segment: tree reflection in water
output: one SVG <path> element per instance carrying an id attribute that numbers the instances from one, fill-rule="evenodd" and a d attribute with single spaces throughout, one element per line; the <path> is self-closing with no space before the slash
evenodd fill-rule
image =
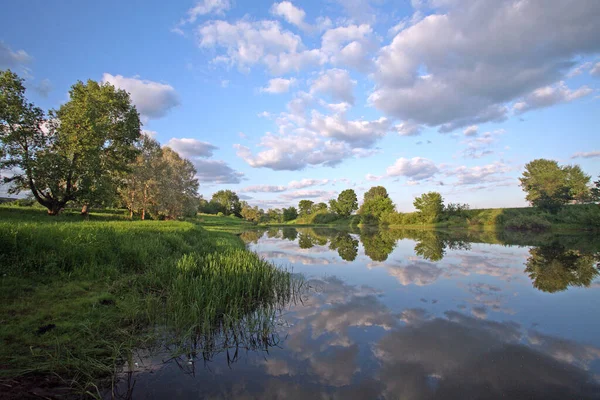
<path id="1" fill-rule="evenodd" d="M 531 256 L 527 259 L 525 271 L 532 280 L 534 287 L 542 291 L 552 293 L 566 290 L 569 286 L 578 286 L 589 287 L 593 280 L 599 275 L 598 255 L 586 254 L 578 250 L 570 250 L 556 241 L 548 245 L 531 248 L 529 252 Z"/>

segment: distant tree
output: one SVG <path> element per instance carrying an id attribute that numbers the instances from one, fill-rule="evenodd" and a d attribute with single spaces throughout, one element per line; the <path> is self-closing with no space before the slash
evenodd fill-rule
<path id="1" fill-rule="evenodd" d="M 386 189 L 382 186 L 375 186 L 368 190 L 364 195 L 363 203 L 358 211 L 362 218 L 361 217 L 363 223 L 378 223 L 382 215 L 393 212 L 395 211 L 395 207 L 392 201 L 389 197 Z"/>
<path id="2" fill-rule="evenodd" d="M 330 200 L 330 209 L 335 213 L 343 217 L 346 217 L 350 215 L 358 209 L 357 196 L 353 189 L 348 189 L 341 192 L 336 200 Z"/>
<path id="3" fill-rule="evenodd" d="M 367 229 L 361 229 L 360 241 L 361 241 L 366 255 L 374 261 L 381 262 L 386 260 L 395 247 L 396 239 L 391 235 L 387 233 L 391 232 L 377 229 L 369 228 Z"/>
<path id="4" fill-rule="evenodd" d="M 415 199 L 413 203 L 418 212 L 419 218 L 422 222 L 433 223 L 438 221 L 443 211 L 444 207 L 443 203 L 443 199 L 440 193 L 436 192 L 428 192 Z"/>
<path id="5" fill-rule="evenodd" d="M 364 194 L 363 201 L 366 202 L 372 199 L 381 197 L 385 198 L 389 197 L 388 193 L 385 187 L 381 186 L 376 186 L 372 187 Z"/>
<path id="6" fill-rule="evenodd" d="M 287 240 L 294 241 L 298 237 L 298 233 L 297 229 L 290 227 L 285 227 L 283 228 L 282 229 L 282 237 Z"/>
<path id="7" fill-rule="evenodd" d="M 252 207 L 247 202 L 243 201 L 241 203 L 241 217 L 247 220 L 256 224 L 262 221 L 265 215 L 264 210 L 260 209 L 256 206 Z"/>
<path id="8" fill-rule="evenodd" d="M 566 184 L 569 188 L 569 194 L 571 199 L 581 204 L 586 203 L 591 201 L 591 195 L 589 185 L 591 179 L 590 175 L 585 174 L 579 165 L 571 165 L 562 167 L 566 174 Z"/>
<path id="9" fill-rule="evenodd" d="M 283 211 L 283 220 L 287 222 L 288 221 L 294 220 L 298 217 L 298 213 L 296 208 L 294 207 L 290 207 L 288 208 L 284 208 Z"/>
<path id="10" fill-rule="evenodd" d="M 592 187 L 590 191 L 591 195 L 591 201 L 596 202 L 600 202 L 600 176 L 599 176 L 597 181 L 594 182 L 594 186 Z"/>
<path id="11" fill-rule="evenodd" d="M 328 208 L 327 204 L 323 202 L 321 202 L 313 205 L 312 210 L 313 213 L 326 212 Z"/>
<path id="12" fill-rule="evenodd" d="M 461 217 L 466 216 L 466 210 L 467 212 L 470 208 L 471 207 L 467 204 L 453 203 L 448 203 L 444 208 L 443 212 L 447 217 L 458 216 L 456 217 Z"/>
<path id="13" fill-rule="evenodd" d="M 228 216 L 231 215 L 241 216 L 241 205 L 240 200 L 237 194 L 230 190 L 221 190 L 213 194 L 211 201 L 219 208 L 218 212 L 219 211 Z"/>
<path id="14" fill-rule="evenodd" d="M 281 210 L 279 209 L 269 209 L 267 212 L 267 217 L 269 221 L 275 223 L 279 223 L 283 222 L 283 215 Z"/>
<path id="15" fill-rule="evenodd" d="M 301 200 L 299 203 L 298 208 L 299 214 L 302 216 L 310 214 L 312 212 L 312 208 L 314 204 L 314 202 L 310 200 Z"/>
<path id="16" fill-rule="evenodd" d="M 527 164 L 520 182 L 521 187 L 526 193 L 526 199 L 534 206 L 551 213 L 556 213 L 566 204 L 571 200 L 582 201 L 589 200 L 589 191 L 587 187 L 590 180 L 590 176 L 584 174 L 578 165 L 572 166 L 561 167 L 556 161 L 544 159 L 536 159 Z"/>
<path id="17" fill-rule="evenodd" d="M 140 120 L 127 92 L 115 88 L 109 84 L 100 84 L 90 79 L 87 83 L 79 82 L 73 85 L 69 93 L 70 99 L 56 111 L 51 111 L 47 118 L 42 110 L 26 100 L 23 80 L 11 71 L 0 71 L 0 138 L 2 158 L 0 169 L 13 169 L 14 176 L 4 177 L 4 181 L 11 184 L 10 193 L 17 193 L 23 190 L 29 190 L 40 204 L 47 208 L 50 215 L 57 215 L 69 201 L 77 201 L 85 205 L 82 212 L 87 212 L 87 204 L 113 201 L 116 197 L 118 185 L 123 182 L 123 174 L 127 172 L 129 163 L 135 159 L 136 151 L 134 146 L 140 135 Z"/>

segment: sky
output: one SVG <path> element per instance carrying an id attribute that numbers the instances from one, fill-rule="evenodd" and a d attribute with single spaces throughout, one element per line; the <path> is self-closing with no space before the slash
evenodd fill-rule
<path id="1" fill-rule="evenodd" d="M 201 194 L 208 199 L 216 190 L 231 189 L 251 204 L 266 208 L 286 207 L 304 199 L 324 202 L 350 187 L 361 197 L 371 186 L 384 185 L 400 211 L 411 211 L 414 198 L 428 191 L 439 191 L 447 202 L 469 203 L 472 208 L 525 206 L 524 194 L 517 183 L 526 163 L 537 158 L 550 158 L 562 164 L 578 164 L 595 179 L 600 173 L 600 0 L 341 0 L 305 1 L 219 0 L 107 0 L 100 2 L 69 0 L 4 0 L 0 17 L 0 69 L 10 68 L 25 79 L 28 99 L 44 109 L 57 108 L 67 100 L 69 88 L 77 81 L 91 79 L 110 83 L 128 91 L 141 116 L 144 131 L 192 161 L 197 168 Z"/>

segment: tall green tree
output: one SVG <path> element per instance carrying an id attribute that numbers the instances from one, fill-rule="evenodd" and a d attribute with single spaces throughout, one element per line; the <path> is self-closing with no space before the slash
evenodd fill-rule
<path id="1" fill-rule="evenodd" d="M 287 222 L 295 219 L 298 217 L 298 213 L 296 208 L 294 207 L 290 207 L 288 208 L 284 208 L 282 213 L 283 215 L 283 221 Z"/>
<path id="2" fill-rule="evenodd" d="M 302 200 L 299 202 L 298 209 L 299 213 L 301 216 L 308 215 L 312 212 L 312 207 L 313 209 L 314 202 L 310 200 Z"/>
<path id="3" fill-rule="evenodd" d="M 330 209 L 335 213 L 343 217 L 349 216 L 358 209 L 357 197 L 355 191 L 351 189 L 348 189 L 341 192 L 338 196 L 337 200 L 330 200 Z"/>
<path id="4" fill-rule="evenodd" d="M 216 203 L 219 207 L 219 211 L 226 215 L 232 215 L 241 216 L 241 204 L 238 195 L 234 192 L 230 190 L 221 190 L 213 194 L 211 202 Z"/>
<path id="5" fill-rule="evenodd" d="M 428 192 L 416 198 L 413 203 L 414 207 L 417 209 L 419 218 L 422 222 L 427 223 L 433 223 L 438 221 L 444 210 L 443 199 L 440 193 L 436 192 Z"/>
<path id="6" fill-rule="evenodd" d="M 571 200 L 581 201 L 582 202 L 589 198 L 589 190 L 587 187 L 591 177 L 585 174 L 578 165 L 561 167 L 555 160 L 537 159 L 527 163 L 519 184 L 526 193 L 526 200 L 536 207 L 548 212 L 555 213 Z"/>
<path id="7" fill-rule="evenodd" d="M 591 201 L 596 202 L 600 202 L 600 176 L 599 176 L 597 181 L 594 182 L 594 186 L 590 189 L 591 199 Z"/>
<path id="8" fill-rule="evenodd" d="M 0 117 L 2 152 L 4 157 L 0 165 L 1 169 L 13 169 L 14 175 L 4 181 L 12 183 L 11 192 L 17 193 L 23 190 L 30 190 L 37 201 L 48 209 L 49 215 L 56 215 L 69 201 L 77 201 L 84 204 L 106 202 L 116 197 L 118 186 L 122 181 L 130 163 L 136 156 L 135 144 L 140 135 L 140 120 L 127 92 L 116 89 L 110 84 L 100 84 L 92 80 L 75 83 L 69 93 L 70 99 L 56 111 L 51 111 L 46 118 L 42 110 L 26 101 L 23 80 L 9 70 L 0 72 Z"/>
<path id="9" fill-rule="evenodd" d="M 313 205 L 312 209 L 312 213 L 326 212 L 328 208 L 327 204 L 323 202 L 321 202 Z"/>
<path id="10" fill-rule="evenodd" d="M 386 189 L 382 186 L 375 186 L 368 190 L 364 195 L 363 203 L 357 213 L 361 215 L 363 223 L 378 223 L 383 214 L 395 211 L 395 207 L 392 201 L 389 197 Z"/>

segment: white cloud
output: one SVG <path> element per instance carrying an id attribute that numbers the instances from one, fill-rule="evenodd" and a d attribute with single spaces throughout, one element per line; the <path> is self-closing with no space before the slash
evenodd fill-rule
<path id="1" fill-rule="evenodd" d="M 463 132 L 465 136 L 476 136 L 478 132 L 478 126 L 476 125 L 470 125 L 472 126 L 468 126 Z"/>
<path id="2" fill-rule="evenodd" d="M 205 183 L 223 184 L 228 183 L 239 183 L 243 177 L 243 173 L 238 172 L 231 168 L 224 161 L 207 159 L 213 155 L 213 151 L 219 148 L 211 144 L 196 139 L 186 138 L 173 138 L 168 141 L 166 145 L 175 151 L 182 157 L 191 161 L 196 169 L 196 176 L 200 182 Z"/>
<path id="3" fill-rule="evenodd" d="M 296 84 L 296 78 L 292 78 L 288 79 L 280 78 L 269 79 L 268 85 L 265 87 L 260 89 L 261 92 L 264 92 L 274 94 L 287 93 L 290 89 L 290 88 Z"/>
<path id="4" fill-rule="evenodd" d="M 271 8 L 271 14 L 282 17 L 289 23 L 297 26 L 302 29 L 308 29 L 309 25 L 305 23 L 304 19 L 306 15 L 305 11 L 295 6 L 289 1 L 285 1 L 278 3 L 274 3 Z"/>
<path id="5" fill-rule="evenodd" d="M 593 64 L 590 62 L 586 62 L 572 69 L 567 75 L 568 78 L 573 78 L 573 77 L 581 75 L 584 71 L 589 70 L 592 68 Z"/>
<path id="6" fill-rule="evenodd" d="M 348 71 L 340 69 L 331 69 L 321 73 L 311 84 L 310 93 L 324 93 L 329 95 L 333 100 L 340 101 L 353 105 L 355 100 L 353 92 L 356 81 L 352 80 Z"/>
<path id="7" fill-rule="evenodd" d="M 226 53 L 216 57 L 215 61 L 237 66 L 241 70 L 246 71 L 253 65 L 262 63 L 274 74 L 282 74 L 292 71 L 298 71 L 308 65 L 322 65 L 327 59 L 317 50 L 305 50 L 300 36 L 281 28 L 280 22 L 267 20 L 255 21 L 242 20 L 232 23 L 220 20 L 206 22 L 197 28 L 198 44 L 201 48 L 223 48 Z"/>
<path id="8" fill-rule="evenodd" d="M 156 137 L 158 134 L 158 132 L 151 130 L 147 130 L 143 129 L 142 132 L 142 134 L 146 135 L 153 139 L 156 139 Z"/>
<path id="9" fill-rule="evenodd" d="M 222 15 L 231 8 L 231 4 L 229 0 L 199 0 L 195 5 L 195 6 L 188 10 L 187 15 L 188 15 L 187 22 L 192 23 L 196 21 L 198 17 L 210 14 Z"/>
<path id="10" fill-rule="evenodd" d="M 420 157 L 415 157 L 411 159 L 403 158 L 398 158 L 394 164 L 386 169 L 386 173 L 388 177 L 402 176 L 408 178 L 412 181 L 417 181 L 427 179 L 432 177 L 440 171 L 433 161 Z"/>
<path id="11" fill-rule="evenodd" d="M 493 154 L 492 146 L 498 141 L 499 136 L 506 132 L 502 129 L 485 132 L 478 137 L 474 137 L 478 134 L 475 128 L 475 133 L 467 136 L 467 132 L 471 126 L 465 130 L 464 134 L 468 138 L 460 143 L 466 144 L 466 148 L 462 152 L 462 157 L 476 159 L 484 156 Z"/>
<path id="12" fill-rule="evenodd" d="M 446 172 L 446 176 L 452 176 L 457 178 L 456 185 L 479 185 L 487 183 L 493 183 L 502 181 L 508 179 L 502 175 L 510 171 L 510 167 L 502 162 L 496 162 L 491 164 L 480 166 L 470 167 L 464 166 L 460 166 Z"/>
<path id="13" fill-rule="evenodd" d="M 366 72 L 370 70 L 372 66 L 372 62 L 369 57 L 372 52 L 376 50 L 377 44 L 374 38 L 372 27 L 367 24 L 351 25 L 339 27 L 327 30 L 322 37 L 321 52 L 329 57 L 331 63 L 335 65 L 346 65 L 358 70 Z"/>
<path id="14" fill-rule="evenodd" d="M 578 152 L 572 155 L 571 157 L 572 159 L 577 158 L 593 158 L 600 157 L 600 151 L 591 151 L 589 152 Z"/>
<path id="15" fill-rule="evenodd" d="M 433 1 L 428 3 L 431 13 L 416 24 L 401 30 L 389 45 L 382 48 L 377 58 L 374 76 L 376 87 L 369 99 L 377 108 L 397 118 L 431 126 L 440 126 L 445 131 L 490 121 L 501 121 L 507 117 L 507 104 L 538 88 L 550 85 L 562 79 L 573 65 L 573 56 L 593 54 L 600 51 L 600 28 L 596 16 L 600 11 L 600 2 L 593 0 L 582 0 L 565 7 L 562 0 L 508 0 L 500 2 L 493 0 L 465 0 L 461 1 Z"/>
<path id="16" fill-rule="evenodd" d="M 298 190 L 280 195 L 281 198 L 286 200 L 301 199 L 329 199 L 336 196 L 337 192 L 333 191 L 315 190 Z"/>
<path id="17" fill-rule="evenodd" d="M 331 182 L 329 179 L 309 179 L 305 178 L 299 181 L 291 181 L 286 185 L 258 185 L 250 186 L 240 189 L 240 192 L 249 192 L 253 193 L 262 192 L 283 192 L 294 189 L 302 189 L 307 187 L 316 186 L 320 186 L 325 185 Z"/>
<path id="18" fill-rule="evenodd" d="M 398 124 L 394 127 L 397 133 L 401 136 L 417 136 L 421 133 L 423 128 L 419 125 L 409 121 L 405 121 L 399 124 Z"/>
<path id="19" fill-rule="evenodd" d="M 112 75 L 108 73 L 104 73 L 102 79 L 103 82 L 109 83 L 116 87 L 124 90 L 130 93 L 131 99 L 135 106 L 142 116 L 149 119 L 155 119 L 163 117 L 173 108 L 180 104 L 179 96 L 173 87 L 170 85 L 137 78 L 127 78 L 121 75 Z"/>
<path id="20" fill-rule="evenodd" d="M 590 73 L 592 76 L 596 76 L 596 77 L 600 76 L 600 62 L 597 62 L 592 68 L 590 71 Z"/>
<path id="21" fill-rule="evenodd" d="M 567 103 L 590 94 L 594 91 L 587 86 L 583 86 L 576 90 L 570 90 L 563 81 L 554 86 L 548 86 L 537 89 L 527 95 L 521 100 L 515 104 L 513 108 L 518 115 L 534 109 L 549 107 L 561 103 Z"/>
<path id="22" fill-rule="evenodd" d="M 325 116 L 313 110 L 310 128 L 320 135 L 346 142 L 355 147 L 368 148 L 374 145 L 374 143 L 383 137 L 391 128 L 391 122 L 383 116 L 377 120 L 370 121 L 366 120 L 350 120 L 349 122 L 343 114 L 337 114 Z"/>
<path id="23" fill-rule="evenodd" d="M 0 68 L 15 68 L 22 65 L 30 63 L 33 59 L 26 51 L 22 50 L 13 51 L 4 41 L 0 41 Z"/>
<path id="24" fill-rule="evenodd" d="M 215 150 L 219 148 L 207 142 L 204 142 L 196 139 L 188 138 L 171 138 L 166 145 L 171 148 L 177 152 L 182 156 L 186 158 L 203 157 L 212 157 L 214 149 Z"/>

